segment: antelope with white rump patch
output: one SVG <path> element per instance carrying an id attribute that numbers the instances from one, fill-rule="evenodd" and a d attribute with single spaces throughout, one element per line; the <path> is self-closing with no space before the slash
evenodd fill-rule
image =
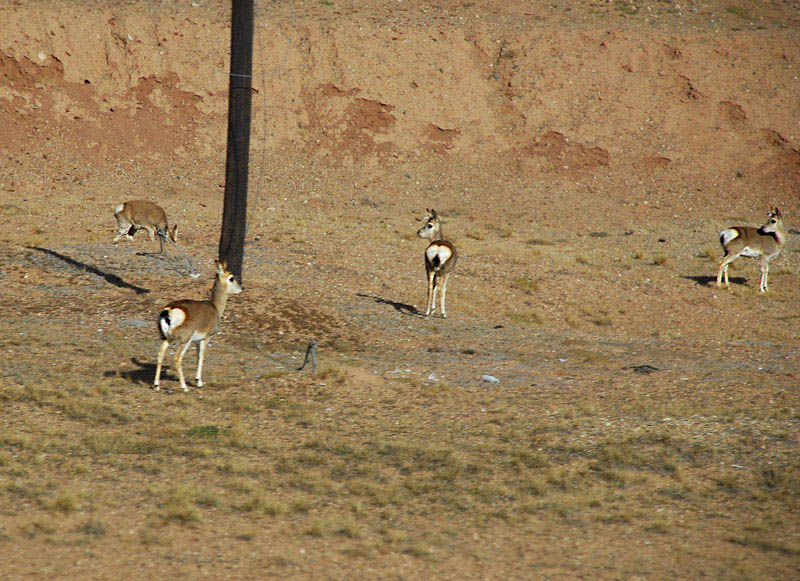
<path id="1" fill-rule="evenodd" d="M 731 262 L 740 256 L 759 258 L 761 276 L 759 289 L 762 293 L 768 290 L 768 283 L 769 261 L 780 253 L 786 241 L 786 235 L 780 211 L 777 207 L 768 213 L 768 221 L 759 228 L 738 226 L 725 229 L 718 234 L 725 254 L 720 263 L 717 279 L 717 287 L 721 287 L 724 274 L 725 286 L 729 289 L 728 272 L 728 267 Z"/>
<path id="2" fill-rule="evenodd" d="M 162 254 L 164 250 L 164 236 L 173 243 L 177 243 L 177 224 L 169 228 L 165 211 L 160 206 L 145 200 L 132 200 L 119 205 L 115 210 L 115 215 L 118 225 L 117 235 L 112 242 L 116 244 L 123 238 L 132 240 L 136 230 L 143 229 L 148 232 L 150 240 L 153 241 L 158 233 Z"/>
<path id="3" fill-rule="evenodd" d="M 197 387 L 202 387 L 202 370 L 205 352 L 211 337 L 218 332 L 221 318 L 225 310 L 229 294 L 240 294 L 243 289 L 232 274 L 226 270 L 225 262 L 216 261 L 216 277 L 211 299 L 206 301 L 182 300 L 169 303 L 160 314 L 158 324 L 163 340 L 158 352 L 154 389 L 159 392 L 161 368 L 164 356 L 170 344 L 174 342 L 179 344 L 175 359 L 181 389 L 188 392 L 182 368 L 182 359 L 192 342 L 198 343 L 198 362 L 196 378 Z"/>
<path id="4" fill-rule="evenodd" d="M 442 223 L 436 211 L 432 209 L 427 209 L 428 214 L 425 220 L 425 225 L 420 228 L 417 233 L 419 237 L 432 240 L 425 252 L 425 264 L 428 281 L 428 285 L 426 315 L 434 314 L 436 309 L 436 295 L 441 285 L 441 303 L 442 317 L 446 319 L 446 300 L 447 282 L 457 262 L 457 253 L 455 247 L 450 242 L 443 240 L 441 227 Z"/>

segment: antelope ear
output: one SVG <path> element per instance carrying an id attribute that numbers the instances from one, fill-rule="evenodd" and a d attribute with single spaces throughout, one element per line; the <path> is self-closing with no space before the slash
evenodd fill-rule
<path id="1" fill-rule="evenodd" d="M 438 220 L 439 218 L 439 217 L 436 211 L 432 209 L 431 212 L 433 218 Z"/>
<path id="2" fill-rule="evenodd" d="M 774 209 L 775 216 L 778 218 L 781 218 L 781 214 L 780 210 L 776 207 Z"/>
<path id="3" fill-rule="evenodd" d="M 221 260 L 215 260 L 216 269 L 217 273 L 222 274 L 226 269 L 226 263 L 224 260 L 220 261 Z"/>

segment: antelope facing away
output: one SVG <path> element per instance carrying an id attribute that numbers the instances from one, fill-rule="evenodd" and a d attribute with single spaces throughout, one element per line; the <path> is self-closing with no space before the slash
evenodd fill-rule
<path id="1" fill-rule="evenodd" d="M 202 387 L 202 370 L 205 352 L 211 337 L 218 332 L 221 318 L 225 310 L 229 294 L 240 294 L 243 289 L 232 274 L 226 270 L 225 262 L 216 261 L 216 277 L 211 299 L 206 301 L 180 300 L 169 303 L 160 313 L 158 324 L 163 339 L 158 352 L 154 389 L 159 392 L 161 368 L 164 356 L 171 343 L 178 343 L 175 359 L 181 389 L 188 392 L 182 368 L 182 359 L 192 342 L 198 343 L 198 362 L 196 378 L 197 387 Z"/>
<path id="2" fill-rule="evenodd" d="M 169 229 L 165 212 L 160 206 L 145 200 L 134 200 L 123 203 L 115 208 L 115 215 L 118 225 L 117 235 L 112 242 L 117 244 L 122 238 L 133 239 L 133 234 L 141 228 L 148 232 L 150 240 L 154 241 L 155 235 L 159 233 L 159 241 L 162 254 L 164 250 L 164 242 L 162 234 L 175 244 L 177 240 L 177 223 Z"/>
<path id="3" fill-rule="evenodd" d="M 441 285 L 441 303 L 442 317 L 446 319 L 446 293 L 448 280 L 457 262 L 457 253 L 455 247 L 449 242 L 442 239 L 442 222 L 434 209 L 427 209 L 428 214 L 425 220 L 425 225 L 420 228 L 417 233 L 419 237 L 432 240 L 425 251 L 425 264 L 428 281 L 426 316 L 435 313 L 436 307 L 436 295 Z"/>
<path id="4" fill-rule="evenodd" d="M 717 277 L 717 287 L 722 286 L 722 278 L 724 274 L 726 288 L 729 288 L 728 273 L 728 267 L 731 262 L 740 256 L 759 258 L 761 276 L 759 289 L 762 293 L 768 290 L 768 281 L 769 261 L 779 254 L 786 241 L 786 235 L 780 210 L 776 207 L 768 213 L 768 221 L 759 228 L 738 226 L 725 229 L 719 233 L 720 242 L 725 254 L 721 260 Z"/>

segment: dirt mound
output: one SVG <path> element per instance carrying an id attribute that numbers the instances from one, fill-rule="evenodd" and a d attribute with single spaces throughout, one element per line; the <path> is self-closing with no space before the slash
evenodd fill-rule
<path id="1" fill-rule="evenodd" d="M 248 286 L 247 291 L 247 300 L 236 306 L 235 314 L 230 323 L 231 340 L 234 344 L 251 345 L 261 348 L 278 349 L 294 349 L 302 352 L 311 339 L 317 339 L 320 347 L 331 347 L 343 352 L 357 351 L 363 349 L 363 330 L 351 322 L 347 322 L 336 312 L 305 300 L 297 300 L 278 296 L 265 290 Z"/>

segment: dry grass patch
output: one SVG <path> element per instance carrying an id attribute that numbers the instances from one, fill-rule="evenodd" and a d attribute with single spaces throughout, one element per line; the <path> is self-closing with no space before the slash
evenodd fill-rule
<path id="1" fill-rule="evenodd" d="M 535 294 L 538 290 L 538 284 L 527 277 L 518 276 L 512 279 L 512 287 L 522 292 L 527 295 Z"/>
<path id="2" fill-rule="evenodd" d="M 536 246 L 552 246 L 556 244 L 556 242 L 551 240 L 539 238 L 530 238 L 525 240 L 525 245 Z"/>
<path id="3" fill-rule="evenodd" d="M 280 500 L 272 495 L 259 492 L 252 492 L 247 498 L 235 505 L 236 510 L 243 512 L 266 515 L 273 517 L 289 514 L 291 511 L 290 505 Z"/>
<path id="4" fill-rule="evenodd" d="M 612 320 L 607 309 L 601 308 L 590 309 L 582 306 L 579 310 L 582 315 L 591 323 L 599 327 L 611 326 Z"/>
<path id="5" fill-rule="evenodd" d="M 390 552 L 432 560 L 445 553 L 449 542 L 426 532 L 423 523 L 469 522 L 477 528 L 526 522 L 622 524 L 634 530 L 666 535 L 674 532 L 674 523 L 649 519 L 640 499 L 653 497 L 683 507 L 711 501 L 748 505 L 790 504 L 797 477 L 791 466 L 767 465 L 741 480 L 726 484 L 727 473 L 706 468 L 717 465 L 715 451 L 666 427 L 657 430 L 649 427 L 665 416 L 687 418 L 699 413 L 697 406 L 678 402 L 655 403 L 637 396 L 609 408 L 602 399 L 532 411 L 528 391 L 488 392 L 437 382 L 410 389 L 399 381 L 380 385 L 387 391 L 369 400 L 370 414 L 364 414 L 364 398 L 346 398 L 349 389 L 369 385 L 374 378 L 358 365 L 335 362 L 312 380 L 265 394 L 206 392 L 202 400 L 185 406 L 155 400 L 135 413 L 148 414 L 149 424 L 109 422 L 100 414 L 73 414 L 70 420 L 83 429 L 25 434 L 4 426 L 0 432 L 6 451 L 4 470 L 18 472 L 10 486 L 0 490 L 2 507 L 18 505 L 20 498 L 66 516 L 79 510 L 103 510 L 109 501 L 108 484 L 103 479 L 91 501 L 42 477 L 47 467 L 33 460 L 46 452 L 46 458 L 116 482 L 120 470 L 134 479 L 172 483 L 129 492 L 137 506 L 155 506 L 152 526 L 136 527 L 142 545 L 160 545 L 159 528 L 166 524 L 190 525 L 226 519 L 238 540 L 257 542 L 252 521 L 290 527 L 299 538 L 320 539 L 347 555 L 369 557 Z M 3 393 L 56 415 L 48 389 L 20 389 Z M 571 361 L 605 364 L 605 353 L 591 351 L 589 339 L 562 346 Z M 125 394 L 75 389 L 74 397 L 125 406 Z M 721 434 L 745 409 L 732 416 L 720 407 L 709 433 Z M 736 442 L 736 455 L 758 452 L 763 441 L 753 435 Z M 343 397 L 332 400 L 319 396 L 319 382 Z M 88 538 L 102 535 L 105 529 L 86 527 Z M 586 317 L 608 316 L 601 308 L 582 313 Z M 754 546 L 762 531 L 744 531 L 757 539 L 740 538 Z M 409 405 L 420 406 L 418 414 L 397 413 Z M 788 431 L 777 444 L 791 446 L 792 436 Z M 346 421 L 327 421 L 326 408 Z M 44 530 L 29 526 L 29 534 L 46 537 Z M 286 436 L 278 439 L 264 437 L 275 432 Z M 192 484 L 201 473 L 203 486 Z M 602 427 L 607 416 L 612 427 Z"/>
<path id="6" fill-rule="evenodd" d="M 176 522 L 180 524 L 189 524 L 200 520 L 200 513 L 196 506 L 198 497 L 197 490 L 193 487 L 184 485 L 180 485 L 172 488 L 166 493 L 166 497 L 163 502 L 163 510 L 162 517 L 165 523 Z"/>
<path id="7" fill-rule="evenodd" d="M 97 517 L 93 516 L 86 519 L 79 524 L 77 528 L 77 531 L 93 538 L 104 536 L 108 532 L 108 528 L 105 522 Z"/>
<path id="8" fill-rule="evenodd" d="M 513 322 L 526 325 L 540 325 L 543 321 L 541 316 L 532 310 L 520 313 L 518 312 L 507 312 L 505 315 L 507 319 Z"/>
<path id="9" fill-rule="evenodd" d="M 720 257 L 719 248 L 717 245 L 707 244 L 700 250 L 698 254 L 698 258 L 705 259 L 711 262 L 717 262 Z"/>
<path id="10" fill-rule="evenodd" d="M 567 354 L 568 358 L 585 363 L 608 363 L 612 358 L 610 355 L 586 349 L 570 349 Z"/>
<path id="11" fill-rule="evenodd" d="M 77 510 L 78 510 L 79 502 L 78 495 L 71 492 L 62 492 L 53 500 L 49 507 L 51 510 L 60 512 L 65 514 L 69 514 Z"/>

